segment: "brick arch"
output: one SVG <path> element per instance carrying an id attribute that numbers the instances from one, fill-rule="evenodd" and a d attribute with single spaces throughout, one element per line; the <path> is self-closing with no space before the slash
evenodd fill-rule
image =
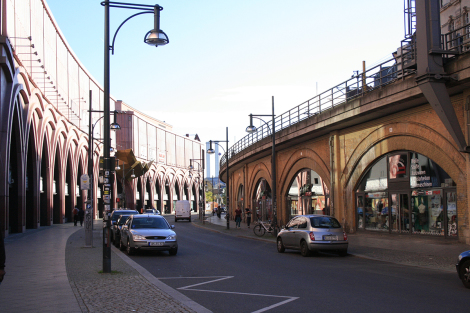
<path id="1" fill-rule="evenodd" d="M 291 154 L 282 171 L 280 177 L 279 189 L 281 197 L 285 196 L 295 175 L 302 169 L 310 169 L 317 173 L 328 186 L 331 191 L 329 169 L 328 167 L 318 154 L 313 151 L 314 150 L 304 148 L 296 150 Z"/>
<path id="2" fill-rule="evenodd" d="M 247 190 L 249 194 L 245 194 L 246 199 L 250 199 L 250 201 L 251 201 L 253 193 L 254 193 L 254 189 L 256 185 L 261 178 L 263 178 L 267 180 L 271 188 L 272 188 L 271 184 L 271 174 L 268 168 L 265 163 L 260 162 L 255 165 L 255 170 L 252 172 L 248 181 L 248 185 L 245 190 Z"/>
<path id="3" fill-rule="evenodd" d="M 457 193 L 465 193 L 467 188 L 466 173 L 460 169 L 465 168 L 466 164 L 465 157 L 445 137 L 433 130 L 420 124 L 416 123 L 404 125 L 399 125 L 404 123 L 393 123 L 393 132 L 385 135 L 391 124 L 385 125 L 375 130 L 360 143 L 351 156 L 344 169 L 340 179 L 341 185 L 344 189 L 343 196 L 344 203 L 354 203 L 355 192 L 356 188 L 363 174 L 375 160 L 388 153 L 395 151 L 402 150 L 413 151 L 421 154 L 429 158 L 435 162 L 457 183 Z M 352 205 L 349 210 L 342 213 L 346 220 L 354 221 L 354 211 Z M 459 196 L 457 205 L 461 207 L 467 205 Z M 345 225 L 346 228 L 354 232 L 354 225 Z M 462 221 L 462 225 L 467 222 L 469 221 Z M 382 137 L 378 136 L 382 132 Z"/>
<path id="4" fill-rule="evenodd" d="M 465 158 L 449 140 L 435 131 L 421 124 L 415 123 L 391 123 L 377 129 L 369 134 L 354 150 L 343 171 L 340 179 L 343 186 L 350 185 L 349 181 L 354 180 L 353 187 L 357 184 L 358 178 L 369 165 L 380 156 L 396 150 L 409 150 L 417 152 L 428 157 L 438 164 L 451 176 L 454 181 L 465 181 L 465 174 L 460 168 L 465 168 L 466 164 Z M 393 132 L 388 131 L 392 125 Z"/>

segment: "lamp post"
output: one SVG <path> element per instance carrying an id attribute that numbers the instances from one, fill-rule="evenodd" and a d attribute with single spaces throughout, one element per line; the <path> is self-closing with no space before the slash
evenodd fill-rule
<path id="1" fill-rule="evenodd" d="M 114 54 L 114 44 L 117 34 L 120 29 L 127 21 L 136 16 L 144 14 L 154 14 L 154 27 L 144 36 L 144 42 L 148 44 L 156 47 L 167 44 L 169 40 L 166 34 L 160 30 L 160 12 L 164 8 L 156 4 L 155 6 L 148 5 L 106 1 L 102 1 L 101 4 L 105 8 L 104 27 L 104 116 L 104 125 L 109 125 L 110 115 L 110 51 Z M 109 211 L 102 216 L 106 219 L 106 226 L 103 231 L 103 273 L 111 273 L 111 246 L 109 238 L 110 236 L 110 221 L 107 215 L 110 210 L 110 199 L 112 199 L 112 188 L 109 188 L 108 194 L 104 193 L 105 211 Z M 110 7 L 128 9 L 139 10 L 140 12 L 132 15 L 122 22 L 116 31 L 113 38 L 112 45 L 110 45 L 110 30 L 109 15 Z M 110 157 L 109 140 L 104 140 L 104 165 L 105 181 L 108 181 L 110 169 Z M 109 129 L 104 126 L 104 138 L 110 138 Z"/>
<path id="2" fill-rule="evenodd" d="M 88 172 L 90 184 L 89 199 L 86 203 L 87 203 L 85 221 L 85 247 L 93 247 L 93 229 L 92 216 L 94 209 L 94 174 L 93 176 L 94 168 L 94 159 L 93 155 L 94 151 L 94 129 L 96 125 L 104 116 L 102 116 L 97 120 L 93 124 L 92 117 L 92 113 L 101 113 L 104 111 L 96 111 L 92 110 L 92 92 L 90 89 L 89 94 L 89 144 L 88 155 L 89 159 L 88 164 Z M 114 111 L 114 122 L 110 126 L 110 130 L 120 130 L 120 125 L 116 121 L 116 116 L 120 112 Z"/>
<path id="3" fill-rule="evenodd" d="M 226 202 L 227 210 L 226 208 L 227 214 L 226 212 L 227 225 L 227 229 L 230 229 L 230 225 L 229 223 L 230 219 L 229 208 L 230 208 L 229 203 L 230 202 L 229 197 L 229 170 L 228 149 L 228 141 L 229 143 L 228 136 L 228 127 L 226 127 L 226 140 L 224 141 L 221 140 L 215 141 L 210 140 L 210 147 L 207 151 L 208 154 L 214 154 L 215 152 L 213 148 L 212 150 L 212 142 L 219 145 L 223 150 L 223 147 L 217 143 L 221 142 L 225 142 L 226 144 L 226 149 L 224 149 L 224 150 L 226 157 Z"/>
<path id="4" fill-rule="evenodd" d="M 261 116 L 272 116 L 272 125 L 271 129 L 272 139 L 272 194 L 273 216 L 273 224 L 277 224 L 277 213 L 276 190 L 276 167 L 275 144 L 275 125 L 274 102 L 274 96 L 272 96 L 272 114 L 270 115 L 250 114 L 250 125 L 245 129 L 249 133 L 257 132 L 257 128 L 253 124 L 253 117 L 257 118 L 261 120 L 269 127 L 267 123 L 260 118 L 257 117 Z M 275 228 L 276 233 L 277 228 Z M 277 232 L 275 235 L 277 236 Z"/>

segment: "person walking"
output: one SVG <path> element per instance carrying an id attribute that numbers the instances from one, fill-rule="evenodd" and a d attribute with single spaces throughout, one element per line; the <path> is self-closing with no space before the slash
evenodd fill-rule
<path id="1" fill-rule="evenodd" d="M 251 213 L 250 206 L 248 206 L 245 210 L 246 221 L 248 228 L 250 228 L 251 218 Z"/>
<path id="2" fill-rule="evenodd" d="M 78 217 L 80 222 L 80 226 L 83 226 L 84 217 L 85 215 L 85 210 L 84 212 L 83 208 L 81 208 L 78 213 Z"/>
<path id="3" fill-rule="evenodd" d="M 77 226 L 77 224 L 79 217 L 78 215 L 79 211 L 76 205 L 73 210 L 73 216 L 74 226 Z"/>
<path id="4" fill-rule="evenodd" d="M 6 257 L 4 243 L 3 233 L 2 229 L 4 228 L 0 227 L 0 285 L 4 278 L 5 272 L 4 267 L 5 269 L 5 261 Z M 1 223 L 0 225 L 1 226 Z"/>
<path id="5" fill-rule="evenodd" d="M 240 228 L 241 218 L 242 211 L 241 210 L 239 206 L 235 211 L 235 217 L 236 227 Z"/>

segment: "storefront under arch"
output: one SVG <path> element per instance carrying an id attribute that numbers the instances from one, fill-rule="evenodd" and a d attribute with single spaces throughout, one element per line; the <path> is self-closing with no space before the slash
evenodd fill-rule
<path id="1" fill-rule="evenodd" d="M 457 186 L 448 174 L 435 162 L 422 154 L 412 151 L 395 151 L 380 157 L 365 171 L 356 187 L 356 211 L 355 215 L 356 229 L 360 231 L 374 231 L 415 235 L 430 235 L 451 238 L 458 238 L 457 223 Z"/>
<path id="2" fill-rule="evenodd" d="M 287 208 L 289 215 L 289 219 L 296 215 L 313 214 L 329 215 L 329 190 L 326 184 L 318 173 L 310 169 L 302 169 L 295 174 L 291 180 L 286 196 Z"/>

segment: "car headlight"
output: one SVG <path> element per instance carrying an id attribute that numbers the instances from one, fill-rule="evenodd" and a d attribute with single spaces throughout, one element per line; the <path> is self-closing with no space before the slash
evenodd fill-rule
<path id="1" fill-rule="evenodd" d="M 176 240 L 176 234 L 172 235 L 170 235 L 166 237 L 166 240 Z"/>
<path id="2" fill-rule="evenodd" d="M 134 233 L 133 238 L 135 240 L 146 240 L 145 236 L 139 235 L 135 235 Z"/>

